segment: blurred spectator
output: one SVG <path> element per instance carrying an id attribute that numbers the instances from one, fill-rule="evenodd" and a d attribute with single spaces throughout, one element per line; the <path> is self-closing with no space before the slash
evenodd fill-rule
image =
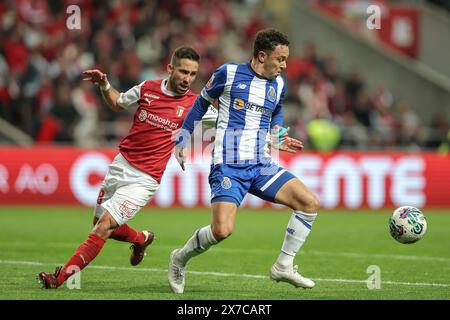
<path id="1" fill-rule="evenodd" d="M 397 144 L 402 145 L 408 147 L 418 147 L 420 139 L 419 135 L 420 133 L 420 120 L 418 116 L 410 107 L 406 101 L 399 101 L 396 107 L 395 114 L 395 123 L 397 134 Z"/>
<path id="2" fill-rule="evenodd" d="M 11 83 L 9 77 L 9 68 L 7 63 L 2 54 L 0 54 L 0 116 L 4 118 L 9 121 L 12 121 L 12 113 L 11 102 L 12 98 L 10 90 L 11 88 Z"/>
<path id="3" fill-rule="evenodd" d="M 354 105 L 359 92 L 364 88 L 364 82 L 360 73 L 354 71 L 347 77 L 346 84 L 346 91 L 348 96 L 350 100 L 350 105 Z"/>
<path id="4" fill-rule="evenodd" d="M 27 67 L 28 61 L 28 57 L 29 53 L 27 49 L 23 40 L 24 36 L 24 32 L 25 26 L 22 24 L 16 24 L 6 35 L 3 39 L 2 47 L 4 56 L 9 67 L 10 72 L 18 75 L 22 75 L 25 71 Z"/>
<path id="5" fill-rule="evenodd" d="M 99 140 L 97 131 L 98 125 L 98 113 L 97 106 L 101 104 L 98 98 L 93 95 L 90 89 L 91 85 L 87 81 L 79 80 L 78 86 L 72 91 L 71 98 L 72 103 L 79 115 L 80 119 L 74 128 L 74 136 L 75 144 L 79 146 L 90 147 L 97 147 Z"/>
<path id="6" fill-rule="evenodd" d="M 450 12 L 450 1 L 446 0 L 427 0 L 428 2 L 441 7 L 449 12 Z"/>
<path id="7" fill-rule="evenodd" d="M 428 129 L 427 147 L 435 149 L 439 147 L 442 143 L 448 141 L 449 137 L 448 138 L 448 133 L 450 129 L 450 122 L 445 113 L 441 112 L 434 115 L 430 125 Z"/>
<path id="8" fill-rule="evenodd" d="M 334 119 L 338 119 L 343 116 L 346 112 L 350 110 L 350 102 L 347 92 L 346 94 L 344 83 L 340 80 L 336 80 L 333 84 L 330 90 L 329 99 L 328 103 L 330 112 Z"/>
<path id="9" fill-rule="evenodd" d="M 372 122 L 372 118 L 374 110 L 374 106 L 370 100 L 368 94 L 365 90 L 361 90 L 357 92 L 354 103 L 352 106 L 352 111 L 356 119 L 364 126 L 368 128 L 372 127 L 373 123 Z"/>
<path id="10" fill-rule="evenodd" d="M 306 108 L 308 112 L 308 118 L 312 119 L 317 118 L 330 118 L 330 113 L 328 103 L 328 91 L 329 87 L 328 82 L 324 79 L 322 75 L 318 69 L 314 68 L 307 79 L 306 79 L 301 83 L 298 91 L 299 99 Z"/>
<path id="11" fill-rule="evenodd" d="M 340 146 L 344 149 L 367 149 L 369 140 L 368 134 L 368 130 L 361 124 L 357 121 L 354 115 L 351 111 L 346 111 L 339 120 L 338 123 L 340 127 L 341 135 Z"/>
<path id="12" fill-rule="evenodd" d="M 337 81 L 339 77 L 338 70 L 338 62 L 336 57 L 334 54 L 330 54 L 325 57 L 325 58 L 323 62 L 323 74 L 326 79 L 331 82 L 333 82 Z"/>
<path id="13" fill-rule="evenodd" d="M 247 61 L 253 36 L 260 29 L 271 26 L 272 18 L 264 6 L 264 1 L 252 0 L 230 0 L 220 1 L 194 0 L 146 0 L 114 1 L 76 0 L 70 1 L 24 0 L 0 2 L 0 112 L 0 116 L 32 136 L 38 143 L 67 143 L 88 147 L 104 144 L 116 144 L 128 130 L 134 110 L 115 113 L 105 106 L 98 89 L 79 81 L 81 70 L 99 68 L 108 74 L 110 82 L 122 92 L 145 80 L 160 78 L 170 58 L 169 53 L 179 46 L 188 44 L 196 48 L 201 55 L 201 66 L 193 90 L 199 92 L 215 69 L 226 61 Z M 387 87 L 378 86 L 372 90 L 366 86 L 362 72 L 341 73 L 339 59 L 332 51 L 322 56 L 313 41 L 296 47 L 293 40 L 286 75 L 288 85 L 284 107 L 286 126 L 290 125 L 295 136 L 305 141 L 312 138 L 308 134 L 308 122 L 330 121 L 339 128 L 340 142 L 333 144 L 336 148 L 383 148 L 387 147 L 406 148 L 438 148 L 446 138 L 449 128 L 448 119 L 439 114 L 426 130 L 417 115 L 405 102 L 398 102 Z M 78 5 L 82 10 L 81 30 L 68 30 L 66 26 L 66 7 L 70 4 Z"/>

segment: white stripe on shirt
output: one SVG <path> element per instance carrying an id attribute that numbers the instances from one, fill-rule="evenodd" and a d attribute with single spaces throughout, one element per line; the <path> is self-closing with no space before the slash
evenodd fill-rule
<path id="1" fill-rule="evenodd" d="M 237 67 L 239 66 L 230 64 L 227 67 L 227 79 L 222 93 L 219 98 L 219 113 L 218 117 L 215 141 L 213 159 L 213 163 L 215 164 L 223 162 L 223 147 L 224 149 L 223 141 L 226 129 L 228 125 L 229 117 L 229 109 L 231 106 L 231 97 L 230 92 L 236 73 Z"/>
<path id="2" fill-rule="evenodd" d="M 247 110 L 245 114 L 245 126 L 240 140 L 240 144 L 238 149 L 239 153 L 238 159 L 242 161 L 243 160 L 255 160 L 256 155 L 255 150 L 259 132 L 262 113 L 251 110 Z M 249 89 L 249 93 L 248 102 L 260 106 L 264 106 L 265 97 L 266 91 L 266 85 L 267 81 L 258 77 L 254 77 L 252 81 Z"/>

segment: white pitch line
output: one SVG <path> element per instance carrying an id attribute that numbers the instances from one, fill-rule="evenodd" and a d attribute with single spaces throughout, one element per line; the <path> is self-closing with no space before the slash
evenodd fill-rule
<path id="1" fill-rule="evenodd" d="M 430 261 L 435 261 L 450 262 L 450 258 L 442 257 L 418 256 L 395 255 L 370 253 L 370 254 L 359 253 L 343 252 L 330 252 L 310 250 L 305 252 L 305 254 L 324 255 L 338 256 L 349 257 L 354 257 L 361 258 L 359 257 L 374 258 L 384 258 L 402 260 L 409 260 Z"/>
<path id="2" fill-rule="evenodd" d="M 335 252 L 310 250 L 299 251 L 299 255 L 325 255 L 341 257 L 358 258 L 375 258 L 384 259 L 401 260 L 424 261 L 432 261 L 450 263 L 450 258 L 446 257 L 424 256 L 403 255 L 393 254 L 362 253 L 342 252 Z M 50 248 L 54 247 L 69 248 L 76 248 L 73 243 L 67 242 L 53 243 L 50 245 L 41 244 L 33 242 L 20 241 L 6 243 L 9 249 L 12 246 L 38 246 L 40 247 L 45 246 Z M 218 247 L 213 249 L 219 252 L 242 252 L 246 253 L 251 252 L 260 253 L 265 253 L 268 251 L 264 249 L 254 249 L 250 248 L 246 249 L 234 248 L 224 248 Z M 162 250 L 173 249 L 173 246 L 161 245 L 152 248 L 152 250 Z M 0 241 L 0 247 L 2 244 Z"/>
<path id="3" fill-rule="evenodd" d="M 192 271 L 190 270 L 186 273 L 198 275 L 202 275 L 226 277 L 235 277 L 259 279 L 267 279 L 269 276 L 246 274 L 242 274 L 218 272 L 208 272 Z M 88 267 L 92 269 L 108 270 L 117 271 L 117 270 L 124 271 L 156 272 L 166 273 L 168 269 L 148 268 L 115 267 L 113 266 L 99 266 L 93 265 Z M 435 283 L 421 282 L 407 282 L 385 281 L 381 281 L 381 284 L 390 285 L 420 286 L 449 287 L 450 287 L 450 284 Z M 50 266 L 63 265 L 60 263 L 45 263 L 29 261 L 5 260 L 0 260 L 0 264 L 25 265 L 39 266 L 43 266 L 52 265 Z M 317 281 L 330 282 L 355 283 L 367 283 L 367 280 L 345 279 L 335 279 L 317 278 L 313 279 Z"/>
<path id="4" fill-rule="evenodd" d="M 387 281 L 383 281 L 382 279 L 381 284 L 395 285 L 416 286 L 427 286 L 446 287 L 450 287 L 450 284 L 433 283 L 419 282 L 418 283 L 414 282 L 405 282 Z M 334 282 L 338 282 L 359 283 L 367 283 L 367 280 L 363 280 L 343 279 L 331 279 L 317 278 L 312 279 L 317 281 Z"/>

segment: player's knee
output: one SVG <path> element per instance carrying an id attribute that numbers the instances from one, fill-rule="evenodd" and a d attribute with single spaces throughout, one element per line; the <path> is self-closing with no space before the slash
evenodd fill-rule
<path id="1" fill-rule="evenodd" d="M 221 241 L 229 237 L 232 233 L 232 229 L 227 227 L 218 227 L 214 228 L 213 226 L 212 231 L 213 235 L 216 241 L 220 242 Z"/>
<path id="2" fill-rule="evenodd" d="M 311 199 L 308 202 L 304 211 L 310 213 L 316 213 L 320 210 L 321 204 L 319 199 L 316 195 L 312 195 Z"/>
<path id="3" fill-rule="evenodd" d="M 105 240 L 108 239 L 113 232 L 115 228 L 107 219 L 100 219 L 95 225 L 92 231 L 92 233 Z"/>
<path id="4" fill-rule="evenodd" d="M 98 225 L 96 225 L 92 231 L 92 233 L 101 238 L 105 240 L 109 237 L 108 234 L 109 234 L 107 229 L 102 228 Z"/>

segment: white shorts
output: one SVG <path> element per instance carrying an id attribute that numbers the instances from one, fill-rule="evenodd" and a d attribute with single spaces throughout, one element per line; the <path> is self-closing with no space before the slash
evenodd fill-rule
<path id="1" fill-rule="evenodd" d="M 107 174 L 102 182 L 101 187 L 94 212 L 95 217 L 99 218 L 105 209 L 108 211 L 119 225 L 126 224 L 128 220 L 134 217 L 139 210 L 146 205 L 160 185 L 149 175 L 134 167 L 119 153 L 109 166 Z"/>

